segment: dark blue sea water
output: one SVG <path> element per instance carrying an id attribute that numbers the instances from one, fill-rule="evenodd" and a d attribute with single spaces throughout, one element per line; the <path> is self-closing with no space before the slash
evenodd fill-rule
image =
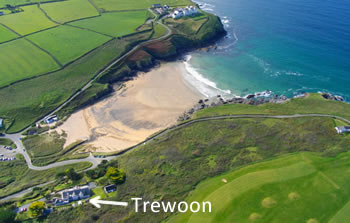
<path id="1" fill-rule="evenodd" d="M 350 98 L 350 1 L 346 0 L 339 1 L 333 0 L 238 0 L 202 0 L 198 1 L 202 8 L 220 16 L 229 35 L 219 43 L 219 49 L 208 53 L 198 52 L 191 54 L 187 67 L 192 74 L 191 81 L 207 95 L 213 95 L 222 90 L 230 94 L 242 95 L 271 89 L 274 93 L 292 96 L 299 93 L 325 91 L 344 96 L 349 102 Z"/>

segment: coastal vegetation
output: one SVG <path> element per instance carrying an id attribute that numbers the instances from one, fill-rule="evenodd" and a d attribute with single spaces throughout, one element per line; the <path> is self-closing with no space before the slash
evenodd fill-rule
<path id="1" fill-rule="evenodd" d="M 220 214 L 210 217 L 200 214 L 194 214 L 193 218 L 216 221 L 220 216 L 229 218 L 233 213 L 236 219 L 248 222 L 251 214 L 253 219 L 258 216 L 266 222 L 270 222 L 272 214 L 269 214 L 271 210 L 281 219 L 289 217 L 297 222 L 315 218 L 320 222 L 330 218 L 345 205 L 349 198 L 343 195 L 343 190 L 347 190 L 347 179 L 344 174 L 348 168 L 347 161 L 350 139 L 349 135 L 339 135 L 334 131 L 334 119 L 326 117 L 314 118 L 308 117 L 304 118 L 284 119 L 258 118 L 215 120 L 196 123 L 168 133 L 160 138 L 118 158 L 119 167 L 124 169 L 127 176 L 125 183 L 119 186 L 117 195 L 109 199 L 121 201 L 128 201 L 132 197 L 141 197 L 145 200 L 159 200 L 172 202 L 186 200 L 191 201 L 192 196 L 196 199 L 207 199 L 211 191 L 219 196 L 210 197 Z M 90 205 L 83 208 L 68 209 L 58 214 L 54 213 L 48 217 L 50 222 L 55 220 L 85 222 L 98 215 L 98 223 L 111 218 L 122 221 L 138 222 L 145 218 L 153 222 L 160 222 L 164 220 L 171 220 L 169 213 L 133 213 L 133 207 L 117 210 L 112 207 L 103 207 L 98 211 Z M 309 211 L 302 215 L 287 215 L 295 212 L 300 213 L 305 207 L 305 199 L 312 203 L 307 203 L 308 207 L 314 202 L 318 202 L 317 211 Z M 331 191 L 333 208 L 325 210 L 328 206 L 321 206 L 331 197 L 321 195 L 324 190 Z M 238 202 L 242 202 L 241 212 L 232 212 L 232 207 Z M 179 215 L 172 221 L 181 220 L 185 222 L 190 217 Z M 287 205 L 291 212 L 280 212 Z M 216 203 L 223 199 L 227 200 L 221 206 Z M 250 193 L 245 203 L 242 196 Z M 253 177 L 255 184 L 248 184 Z M 234 192 L 234 196 L 224 196 Z M 338 185 L 342 189 L 337 189 L 334 185 Z M 309 196 L 311 190 L 313 195 Z"/>

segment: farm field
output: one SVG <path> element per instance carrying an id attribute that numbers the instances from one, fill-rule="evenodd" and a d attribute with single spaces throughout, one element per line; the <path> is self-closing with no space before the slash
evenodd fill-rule
<path id="1" fill-rule="evenodd" d="M 32 3 L 41 2 L 46 2 L 55 1 L 53 0 L 43 0 L 45 1 L 37 0 L 0 0 L 0 8 L 4 7 L 8 4 L 12 5 L 13 6 L 28 4 Z"/>
<path id="2" fill-rule="evenodd" d="M 17 36 L 17 35 L 5 27 L 1 25 L 0 26 L 0 43 L 8 41 L 13 39 L 19 36 Z"/>
<path id="3" fill-rule="evenodd" d="M 19 39 L 6 43 L 0 44 L 0 50 L 3 54 L 0 54 L 0 67 L 2 67 L 1 71 L 0 80 L 0 87 L 22 79 L 31 77 L 49 72 L 59 68 L 58 64 L 47 54 L 36 47 L 24 39 Z"/>
<path id="4" fill-rule="evenodd" d="M 42 4 L 40 6 L 48 15 L 51 18 L 55 21 L 61 23 L 63 23 L 71 21 L 80 19 L 94 16 L 98 16 L 99 14 L 98 12 L 91 3 L 87 0 L 70 0 L 68 1 L 58 2 Z"/>
<path id="5" fill-rule="evenodd" d="M 91 79 L 102 67 L 107 65 L 111 61 L 119 56 L 126 51 L 129 42 L 126 40 L 113 40 L 98 48 L 87 55 L 85 55 L 67 66 L 63 69 L 55 72 L 49 75 L 44 75 L 40 77 L 15 84 L 0 90 L 0 100 L 3 104 L 0 107 L 0 113 L 2 116 L 9 117 L 9 120 L 14 121 L 8 131 L 10 133 L 19 131 L 33 122 L 43 115 L 46 114 L 58 106 L 62 103 Z"/>
<path id="6" fill-rule="evenodd" d="M 170 6 L 188 5 L 193 4 L 191 1 L 187 0 L 142 0 L 144 1 L 136 0 L 127 0 L 129 1 L 121 0 L 94 0 L 94 1 L 98 8 L 99 8 L 103 11 L 117 11 L 126 10 L 145 9 L 149 8 L 154 4 L 166 4 Z"/>
<path id="7" fill-rule="evenodd" d="M 99 17 L 98 17 L 77 21 L 69 24 L 76 26 L 92 30 L 112 36 L 116 37 L 120 37 L 126 35 L 136 32 L 136 29 L 143 24 L 144 24 L 149 14 L 150 13 L 146 10 L 142 11 L 119 12 L 113 13 L 104 13 Z"/>
<path id="8" fill-rule="evenodd" d="M 344 193 L 349 193 L 349 185 L 350 175 L 345 174 L 349 172 L 350 157 L 350 153 L 348 152 L 338 156 L 337 158 L 329 158 L 323 157 L 310 153 L 301 153 L 285 156 L 277 159 L 256 164 L 206 180 L 198 185 L 188 198 L 188 202 L 195 201 L 199 202 L 206 201 L 212 201 L 213 213 L 194 213 L 179 214 L 170 219 L 169 223 L 178 222 L 281 222 L 288 218 L 288 222 L 346 222 L 350 221 L 350 216 L 346 212 L 349 208 L 349 196 L 344 196 Z"/>
<path id="9" fill-rule="evenodd" d="M 53 27 L 57 25 L 48 19 L 44 14 L 38 7 L 37 5 L 29 5 L 31 6 L 20 7 L 25 11 L 21 12 L 7 15 L 3 16 L 0 16 L 0 23 L 1 23 L 7 26 L 16 32 L 22 35 L 26 35 L 35 32 L 45 29 Z"/>
<path id="10" fill-rule="evenodd" d="M 63 64 L 67 64 L 67 63 L 80 57 L 84 54 L 110 40 L 111 38 L 97 33 L 68 26 L 62 24 L 61 26 L 48 30 L 31 35 L 27 37 L 41 47 L 49 52 L 55 57 Z"/>

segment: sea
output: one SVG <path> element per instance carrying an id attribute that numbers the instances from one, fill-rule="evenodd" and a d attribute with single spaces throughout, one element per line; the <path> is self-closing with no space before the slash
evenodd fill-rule
<path id="1" fill-rule="evenodd" d="M 220 94 L 226 96 L 243 96 L 268 90 L 276 94 L 291 97 L 307 92 L 327 92 L 344 97 L 348 101 L 350 101 L 350 1 L 318 0 L 201 0 L 197 1 L 203 10 L 216 14 L 220 17 L 228 33 L 226 37 L 219 41 L 217 50 L 212 50 L 208 52 L 197 51 L 187 55 L 185 65 L 188 72 L 186 79 L 205 95 L 209 97 Z"/>

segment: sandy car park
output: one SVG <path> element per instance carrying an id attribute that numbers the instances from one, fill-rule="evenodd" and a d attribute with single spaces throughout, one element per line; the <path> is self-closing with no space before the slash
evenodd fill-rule
<path id="1" fill-rule="evenodd" d="M 11 147 L 7 146 L 0 146 L 0 161 L 9 161 L 16 160 L 16 154 L 15 150 Z"/>

